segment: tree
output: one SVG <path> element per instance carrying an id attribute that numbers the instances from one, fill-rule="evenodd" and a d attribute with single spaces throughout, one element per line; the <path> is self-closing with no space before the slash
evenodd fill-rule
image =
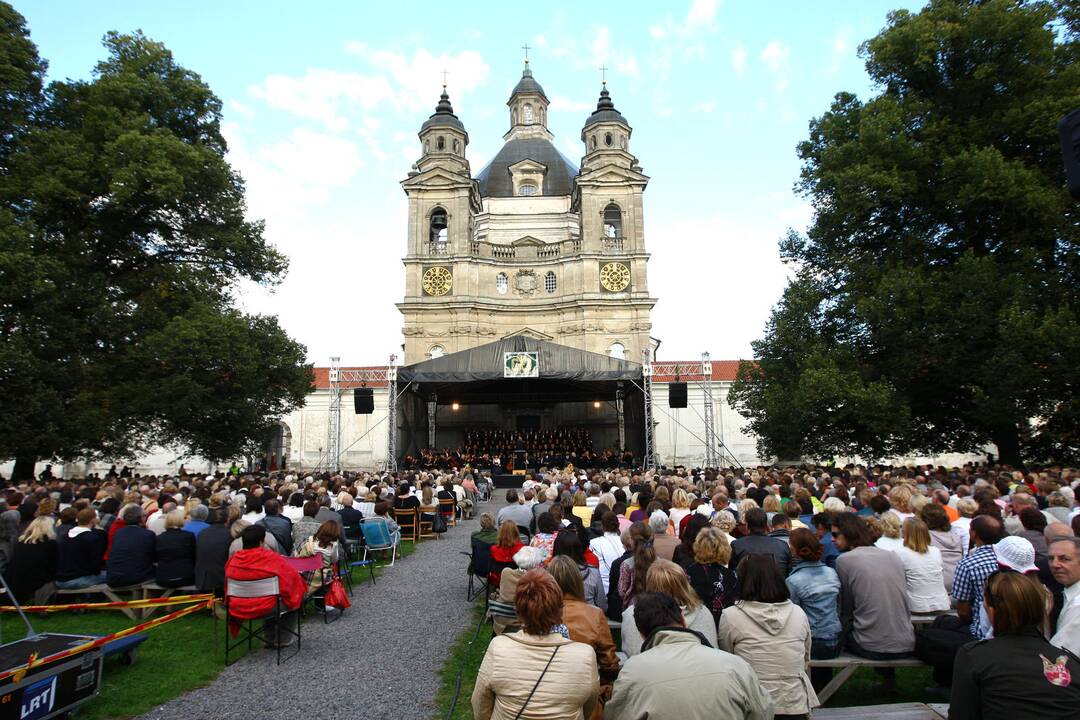
<path id="1" fill-rule="evenodd" d="M 0 438 L 0 457 L 15 457 L 22 475 L 36 458 L 129 458 L 157 443 L 180 444 L 212 460 L 234 457 L 277 417 L 302 403 L 313 382 L 303 347 L 288 337 L 273 318 L 245 316 L 232 308 L 231 286 L 244 279 L 272 285 L 286 272 L 286 260 L 262 239 L 262 224 L 244 219 L 244 182 L 225 162 L 226 145 L 220 131 L 221 103 L 197 75 L 177 65 L 167 48 L 141 35 L 108 34 L 104 40 L 109 56 L 97 66 L 92 81 L 55 82 L 28 103 L 29 130 L 20 134 L 6 127 L 2 136 L 16 138 L 5 164 L 0 227 L 0 388 L 6 432 Z M 32 77 L 44 67 L 25 61 L 0 67 L 1 99 L 32 85 Z M 21 37 L 32 50 L 21 19 L 9 6 L 0 4 L 0 51 Z"/>
<path id="2" fill-rule="evenodd" d="M 1075 18 L 1068 2 L 932 0 L 920 13 L 893 12 L 884 31 L 860 47 L 868 72 L 881 91 L 865 103 L 850 93 L 838 93 L 828 112 L 810 123 L 810 137 L 797 148 L 803 164 L 798 190 L 813 203 L 816 217 L 805 235 L 792 233 L 780 243 L 782 255 L 797 275 L 774 310 L 764 337 L 753 344 L 758 363 L 743 365 L 732 396 L 737 408 L 748 415 L 763 454 L 802 455 L 922 453 L 975 450 L 992 440 L 1002 461 L 1071 461 L 1080 457 L 1076 400 L 1080 383 L 1080 221 L 1067 192 L 1055 123 L 1080 103 L 1080 68 Z"/>

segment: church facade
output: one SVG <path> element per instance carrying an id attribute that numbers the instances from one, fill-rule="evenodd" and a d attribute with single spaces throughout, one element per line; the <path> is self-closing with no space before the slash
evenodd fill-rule
<path id="1" fill-rule="evenodd" d="M 475 177 L 465 156 L 470 137 L 444 91 L 435 111 L 419 130 L 421 157 L 402 184 L 408 200 L 405 295 L 398 307 L 403 317 L 405 365 L 521 334 L 579 349 L 640 362 L 644 351 L 652 351 L 650 312 L 656 300 L 648 294 L 642 196 L 649 180 L 630 150 L 632 129 L 604 86 L 595 111 L 584 120 L 581 132 L 583 151 L 580 168 L 557 150 L 547 124 L 548 98 L 527 64 L 507 103 L 509 124 L 501 150 Z"/>

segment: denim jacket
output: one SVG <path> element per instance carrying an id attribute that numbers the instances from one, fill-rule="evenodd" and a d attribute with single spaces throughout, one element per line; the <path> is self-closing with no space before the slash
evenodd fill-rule
<path id="1" fill-rule="evenodd" d="M 793 602 L 802 608 L 808 619 L 813 640 L 827 642 L 838 641 L 841 634 L 841 626 L 839 614 L 841 583 L 836 571 L 820 562 L 812 562 L 797 560 L 793 564 L 786 581 Z"/>

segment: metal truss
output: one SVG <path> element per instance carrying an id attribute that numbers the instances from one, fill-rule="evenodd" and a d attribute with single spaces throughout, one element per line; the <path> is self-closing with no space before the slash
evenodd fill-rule
<path id="1" fill-rule="evenodd" d="M 364 387 L 369 383 L 386 383 L 388 390 L 387 416 L 390 420 L 388 430 L 386 467 L 387 471 L 397 471 L 397 380 L 396 355 L 390 355 L 388 366 L 377 368 L 341 369 L 339 357 L 331 357 L 331 366 L 329 372 L 330 400 L 328 405 L 327 468 L 336 472 L 341 470 L 341 407 L 344 390 L 359 387 Z"/>

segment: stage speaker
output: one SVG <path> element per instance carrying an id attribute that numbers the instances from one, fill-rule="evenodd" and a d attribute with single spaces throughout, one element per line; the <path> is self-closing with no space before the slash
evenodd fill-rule
<path id="1" fill-rule="evenodd" d="M 372 414 L 374 410 L 373 391 L 371 388 L 354 388 L 354 410 L 355 414 Z"/>
<path id="2" fill-rule="evenodd" d="M 1060 137 L 1066 172 L 1068 188 L 1073 198 L 1080 200 L 1080 108 L 1070 113 L 1059 121 Z"/>
<path id="3" fill-rule="evenodd" d="M 669 408 L 687 408 L 687 384 L 684 382 L 673 382 L 668 385 Z"/>

